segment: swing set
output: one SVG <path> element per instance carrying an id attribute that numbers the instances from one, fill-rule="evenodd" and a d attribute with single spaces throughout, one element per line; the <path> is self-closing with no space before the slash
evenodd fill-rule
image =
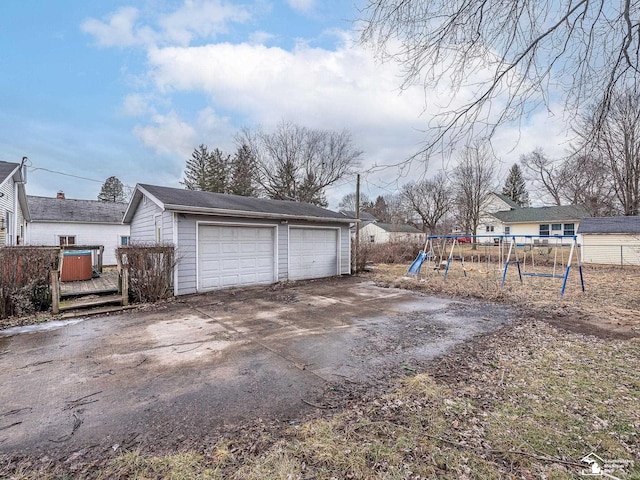
<path id="1" fill-rule="evenodd" d="M 425 261 L 427 270 L 439 271 L 444 268 L 443 281 L 446 281 L 453 260 L 459 260 L 464 276 L 470 271 L 485 275 L 502 271 L 500 289 L 504 287 L 509 267 L 515 263 L 520 283 L 524 284 L 523 277 L 538 277 L 562 279 L 560 296 L 564 295 L 574 256 L 579 272 L 581 290 L 585 291 L 581 260 L 576 248 L 578 237 L 569 235 L 550 236 L 530 235 L 479 235 L 474 238 L 486 241 L 479 244 L 485 248 L 486 268 L 475 267 L 473 263 L 471 267 L 465 266 L 465 259 L 459 238 L 468 236 L 448 235 L 427 236 L 425 246 L 410 267 L 407 273 L 418 276 Z M 553 251 L 553 264 L 551 273 L 542 271 L 540 267 L 543 260 L 550 262 Z M 494 257 L 496 261 L 492 262 L 489 243 L 498 248 Z M 566 246 L 570 246 L 567 259 L 564 252 Z M 478 266 L 482 262 L 478 254 Z"/>

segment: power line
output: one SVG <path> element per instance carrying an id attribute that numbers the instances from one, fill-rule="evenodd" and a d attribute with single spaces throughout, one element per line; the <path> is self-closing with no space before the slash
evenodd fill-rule
<path id="1" fill-rule="evenodd" d="M 56 171 L 42 167 L 27 167 L 33 172 L 38 170 L 42 170 L 47 172 L 75 178 L 94 182 L 99 183 L 104 183 L 104 181 L 80 176 L 66 173 L 62 172 Z"/>

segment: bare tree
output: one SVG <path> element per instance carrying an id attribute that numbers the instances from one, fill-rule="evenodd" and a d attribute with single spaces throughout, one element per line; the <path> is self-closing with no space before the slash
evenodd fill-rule
<path id="1" fill-rule="evenodd" d="M 452 204 L 452 199 L 451 190 L 444 173 L 440 172 L 434 178 L 418 182 L 405 184 L 402 189 L 401 194 L 407 203 L 410 209 L 420 217 L 423 231 L 432 234 L 437 233 L 437 229 L 441 220 L 448 212 L 451 208 Z"/>
<path id="2" fill-rule="evenodd" d="M 461 152 L 458 164 L 454 170 L 452 183 L 456 194 L 455 200 L 457 207 L 460 221 L 465 230 L 473 235 L 477 235 L 477 229 L 483 213 L 482 209 L 483 201 L 487 195 L 493 191 L 496 166 L 496 160 L 487 146 L 477 142 L 467 147 Z"/>
<path id="3" fill-rule="evenodd" d="M 624 92 L 616 94 L 609 105 L 601 104 L 596 107 L 590 115 L 584 117 L 578 130 L 581 139 L 579 153 L 601 158 L 608 167 L 612 186 L 622 211 L 624 215 L 640 215 L 640 90 L 628 90 Z M 592 133 L 597 130 L 596 136 Z"/>
<path id="4" fill-rule="evenodd" d="M 600 156 L 593 155 L 575 154 L 568 158 L 563 165 L 563 173 L 564 183 L 562 189 L 563 198 L 570 204 L 583 206 L 591 216 L 609 216 L 618 214 L 619 209 L 616 205 L 615 191 L 612 184 L 611 177 L 607 162 Z"/>
<path id="5" fill-rule="evenodd" d="M 559 161 L 554 160 L 545 155 L 542 149 L 536 148 L 533 152 L 521 156 L 520 161 L 527 173 L 527 178 L 534 186 L 537 190 L 542 192 L 550 197 L 554 205 L 562 205 L 562 187 L 566 180 L 564 177 L 566 170 L 561 166 Z"/>
<path id="6" fill-rule="evenodd" d="M 324 188 L 331 185 L 344 176 L 354 172 L 359 163 L 362 152 L 353 147 L 350 133 L 345 130 L 339 132 L 315 130 L 283 121 L 272 134 L 261 131 L 243 130 L 237 139 L 238 143 L 248 145 L 256 161 L 259 182 L 266 195 L 273 199 L 294 200 L 326 206 L 327 202 L 324 193 Z"/>
<path id="7" fill-rule="evenodd" d="M 396 60 L 405 70 L 403 88 L 420 81 L 427 91 L 433 91 L 444 83 L 446 88 L 438 92 L 441 99 L 446 92 L 450 95 L 442 101 L 449 107 L 440 119 L 434 137 L 427 141 L 425 149 L 429 149 L 448 136 L 454 138 L 466 134 L 491 136 L 497 126 L 520 118 L 541 105 L 551 108 L 549 99 L 558 93 L 564 97 L 565 110 L 574 117 L 581 107 L 599 97 L 603 107 L 598 114 L 607 115 L 616 87 L 638 85 L 640 29 L 638 25 L 639 7 L 637 0 L 493 0 L 461 1 L 439 0 L 368 0 L 364 9 L 364 26 L 361 37 L 362 41 L 377 48 L 381 58 Z M 455 102 L 460 93 L 472 92 L 471 99 L 460 106 Z M 483 132 L 473 131 L 483 127 Z"/>
<path id="8" fill-rule="evenodd" d="M 353 193 L 346 194 L 342 199 L 339 204 L 339 211 L 345 211 L 356 212 L 356 192 L 351 192 Z M 371 209 L 372 203 L 367 195 L 363 193 L 360 193 L 360 211 L 367 210 Z"/>

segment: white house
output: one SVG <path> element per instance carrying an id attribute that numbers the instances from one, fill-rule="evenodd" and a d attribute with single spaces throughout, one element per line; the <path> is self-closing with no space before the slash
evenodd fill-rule
<path id="1" fill-rule="evenodd" d="M 33 196 L 27 196 L 28 207 L 31 217 L 26 229 L 26 244 L 47 246 L 82 245 L 104 246 L 103 265 L 116 265 L 115 249 L 120 246 L 128 244 L 130 229 L 129 225 L 122 223 L 127 204 L 91 200 L 66 199 L 64 193 L 59 192 L 56 198 Z"/>
<path id="2" fill-rule="evenodd" d="M 583 219 L 579 227 L 578 232 L 581 238 L 582 248 L 581 247 L 582 262 L 587 263 L 618 265 L 640 265 L 640 216 L 619 216 L 617 217 L 593 217 Z"/>
<path id="3" fill-rule="evenodd" d="M 23 243 L 25 225 L 25 221 L 29 219 L 29 213 L 26 198 L 25 185 L 26 181 L 25 168 L 22 164 L 0 161 L 0 247 L 5 246 L 18 245 Z"/>
<path id="4" fill-rule="evenodd" d="M 504 195 L 496 193 L 491 193 L 487 197 L 483 206 L 483 212 L 476 235 L 512 235 L 523 236 L 530 235 L 535 236 L 576 235 L 581 219 L 589 217 L 588 211 L 580 205 L 574 205 L 531 207 L 521 207 Z M 492 238 L 486 237 L 488 242 Z"/>
<path id="5" fill-rule="evenodd" d="M 174 271 L 174 294 L 181 295 L 235 286 L 275 283 L 279 281 L 300 280 L 350 274 L 351 267 L 349 226 L 355 221 L 339 213 L 306 203 L 246 197 L 150 185 L 138 184 L 125 214 L 124 221 L 131 225 L 131 242 L 148 242 L 169 243 L 175 245 L 178 261 Z"/>
<path id="6" fill-rule="evenodd" d="M 370 222 L 360 229 L 360 241 L 362 242 L 379 244 L 384 243 L 403 241 L 410 241 L 423 242 L 425 239 L 425 234 L 418 229 L 410 225 L 402 224 L 395 224 L 375 222 Z"/>

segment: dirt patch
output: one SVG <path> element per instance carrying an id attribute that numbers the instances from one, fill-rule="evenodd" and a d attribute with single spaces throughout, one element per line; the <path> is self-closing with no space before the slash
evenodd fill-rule
<path id="1" fill-rule="evenodd" d="M 559 295 L 563 280 L 537 277 L 524 277 L 524 282 L 520 284 L 516 270 L 509 270 L 503 289 L 501 289 L 501 271 L 488 269 L 489 275 L 471 271 L 466 275 L 459 264 L 453 264 L 445 282 L 443 273 L 427 271 L 418 278 L 406 277 L 406 266 L 378 265 L 364 276 L 384 285 L 410 289 L 432 294 L 450 296 L 456 298 L 475 298 L 519 307 L 522 317 L 543 320 L 555 326 L 572 332 L 598 336 L 602 338 L 631 339 L 640 337 L 640 307 L 636 296 L 640 289 L 640 268 L 628 267 L 623 268 L 583 266 L 585 293 L 581 289 L 578 268 L 571 270 L 564 297 Z"/>

